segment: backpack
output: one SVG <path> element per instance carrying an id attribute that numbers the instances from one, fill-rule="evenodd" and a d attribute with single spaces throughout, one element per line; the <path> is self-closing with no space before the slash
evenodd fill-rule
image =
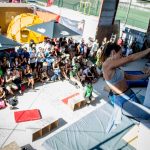
<path id="1" fill-rule="evenodd" d="M 8 103 L 13 106 L 16 106 L 18 104 L 18 100 L 15 98 L 13 98 L 9 100 Z"/>

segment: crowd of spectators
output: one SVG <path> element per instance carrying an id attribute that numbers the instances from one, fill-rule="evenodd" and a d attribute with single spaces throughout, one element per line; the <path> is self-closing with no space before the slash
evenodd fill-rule
<path id="1" fill-rule="evenodd" d="M 88 57 L 96 57 L 98 46 L 97 41 L 91 40 L 87 45 L 82 38 L 82 42 L 76 42 L 71 38 L 67 39 L 65 38 L 55 39 L 51 39 L 45 38 L 43 42 L 37 45 L 32 39 L 28 45 L 24 45 L 13 50 L 9 54 L 9 56 L 5 56 L 1 58 L 0 63 L 0 99 L 5 99 L 7 94 L 14 96 L 17 90 L 21 94 L 25 87 L 23 83 L 27 83 L 28 88 L 34 89 L 35 81 L 39 81 L 43 84 L 47 82 L 54 82 L 57 80 L 62 80 L 66 79 L 67 80 L 78 88 L 82 88 L 86 83 L 92 83 L 96 82 L 99 77 L 96 66 L 89 62 Z"/>
<path id="2" fill-rule="evenodd" d="M 27 83 L 27 87 L 34 89 L 35 81 L 40 81 L 43 85 L 47 82 L 54 82 L 57 80 L 68 80 L 72 84 L 76 86 L 76 88 L 83 88 L 85 85 L 95 83 L 101 75 L 99 71 L 102 65 L 101 62 L 101 55 L 104 47 L 106 43 L 112 42 L 116 42 L 115 35 L 109 41 L 105 37 L 100 46 L 97 41 L 90 38 L 87 44 L 83 38 L 79 43 L 71 38 L 65 38 L 53 39 L 45 38 L 43 42 L 39 44 L 34 43 L 32 39 L 29 44 L 22 45 L 14 50 L 10 51 L 8 56 L 3 56 L 0 60 L 0 100 L 5 99 L 7 93 L 15 97 L 15 92 L 13 91 L 18 91 L 21 95 L 25 88 L 24 84 Z M 122 47 L 124 46 L 124 41 L 120 38 L 117 43 Z M 96 60 L 93 64 L 90 60 L 91 57 Z"/>

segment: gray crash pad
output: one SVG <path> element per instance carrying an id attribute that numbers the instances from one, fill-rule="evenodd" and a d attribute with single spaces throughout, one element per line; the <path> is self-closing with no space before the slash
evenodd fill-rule
<path id="1" fill-rule="evenodd" d="M 121 124 L 117 126 L 117 128 L 110 133 L 106 133 L 105 131 L 110 117 L 113 110 L 112 106 L 108 103 L 95 110 L 89 114 L 73 124 L 48 139 L 42 144 L 46 150 L 61 150 L 59 149 L 66 150 L 86 150 L 90 149 L 97 150 L 119 150 L 117 149 L 126 150 L 134 150 L 134 148 L 130 146 L 124 141 L 123 142 L 122 138 L 134 124 L 131 120 L 124 116 L 123 117 L 122 122 Z"/>

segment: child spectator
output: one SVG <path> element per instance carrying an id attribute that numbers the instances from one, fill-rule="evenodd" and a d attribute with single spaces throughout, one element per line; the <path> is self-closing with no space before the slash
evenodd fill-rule
<path id="1" fill-rule="evenodd" d="M 87 82 L 87 86 L 86 84 L 84 91 L 84 96 L 87 102 L 87 104 L 90 104 L 92 99 L 93 86 L 91 82 Z"/>

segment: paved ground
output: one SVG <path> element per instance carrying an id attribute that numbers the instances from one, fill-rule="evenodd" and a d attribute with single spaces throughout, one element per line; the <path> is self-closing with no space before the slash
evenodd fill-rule
<path id="1" fill-rule="evenodd" d="M 37 83 L 36 86 L 35 91 L 30 90 L 25 92 L 23 96 L 18 96 L 19 103 L 18 105 L 18 109 L 16 110 L 11 110 L 7 107 L 6 109 L 0 110 L 0 119 L 1 117 L 0 126 L 0 147 L 4 147 L 3 146 L 8 144 L 13 141 L 15 141 L 21 146 L 25 145 L 30 143 L 34 148 L 38 150 L 42 150 L 41 144 L 47 139 L 61 130 L 65 128 L 74 122 L 80 119 L 84 116 L 86 115 L 97 108 L 102 106 L 107 100 L 107 95 L 108 93 L 103 90 L 103 88 L 105 84 L 103 80 L 104 79 L 99 79 L 99 81 L 95 84 L 94 85 L 94 97 L 99 96 L 99 98 L 91 105 L 83 108 L 79 110 L 73 112 L 69 107 L 61 102 L 61 99 L 69 95 L 78 91 L 74 86 L 68 83 L 68 81 L 61 81 L 53 83 L 50 83 L 43 85 Z M 29 132 L 26 132 L 26 128 L 35 123 L 33 121 L 21 123 L 15 123 L 14 116 L 14 111 L 20 110 L 33 109 L 40 109 L 42 117 L 42 118 L 46 118 L 50 116 L 55 117 L 61 118 L 65 121 L 61 121 L 59 126 L 60 128 L 48 135 L 32 143 L 30 139 L 31 135 L 27 134 Z M 140 60 L 140 61 L 132 63 L 122 68 L 125 70 L 141 70 L 145 64 L 146 60 Z M 145 92 L 146 88 L 142 88 L 141 94 L 145 95 Z M 136 88 L 135 91 L 139 91 L 139 88 Z"/>

